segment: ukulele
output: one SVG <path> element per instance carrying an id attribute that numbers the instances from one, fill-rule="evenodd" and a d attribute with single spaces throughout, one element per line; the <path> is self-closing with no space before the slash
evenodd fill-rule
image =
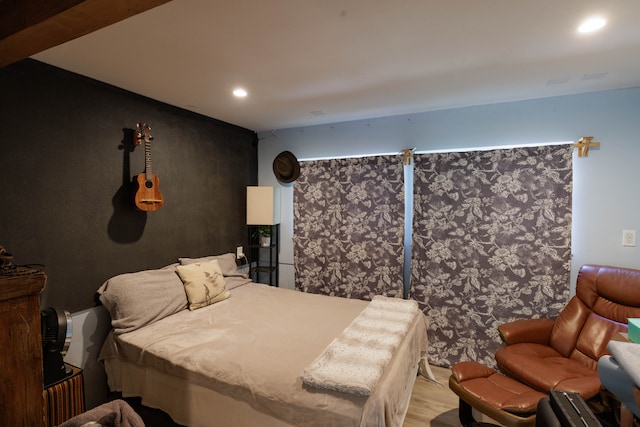
<path id="1" fill-rule="evenodd" d="M 145 123 L 138 123 L 137 126 L 139 130 L 136 134 L 136 145 L 139 145 L 144 138 L 145 145 L 145 172 L 137 175 L 136 179 L 137 187 L 134 200 L 136 208 L 142 211 L 155 211 L 161 208 L 164 202 L 163 197 L 159 189 L 159 178 L 152 173 L 151 158 L 151 141 L 153 138 L 150 133 L 151 127 Z"/>

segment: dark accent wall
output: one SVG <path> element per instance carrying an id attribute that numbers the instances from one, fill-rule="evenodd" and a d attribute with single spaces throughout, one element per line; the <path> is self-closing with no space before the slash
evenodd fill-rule
<path id="1" fill-rule="evenodd" d="M 194 257 L 235 251 L 236 244 L 246 244 L 246 185 L 257 185 L 257 137 L 255 132 L 181 109 L 33 60 L 28 59 L 0 69 L 0 245 L 14 255 L 14 264 L 44 264 L 48 280 L 41 297 L 41 306 L 56 306 L 73 312 L 93 306 L 95 291 L 107 279 L 117 274 L 165 266 L 184 256 Z M 132 135 L 138 121 L 151 124 L 151 155 L 153 171 L 160 179 L 159 186 L 165 202 L 162 208 L 154 212 L 138 212 L 133 205 L 133 178 L 144 170 L 144 146 L 133 146 Z"/>

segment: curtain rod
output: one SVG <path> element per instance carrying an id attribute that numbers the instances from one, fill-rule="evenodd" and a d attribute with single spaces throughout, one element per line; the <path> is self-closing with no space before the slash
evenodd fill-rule
<path id="1" fill-rule="evenodd" d="M 527 147 L 574 144 L 574 141 L 562 141 L 558 142 L 530 143 L 504 145 L 500 146 L 478 147 L 453 148 L 449 149 L 419 150 L 412 149 L 414 154 L 425 154 L 448 153 L 458 152 L 479 151 L 486 151 L 500 149 L 507 149 Z M 396 152 L 376 153 L 336 156 L 332 157 L 328 156 L 303 158 L 297 159 L 302 162 L 306 161 L 329 160 L 340 159 L 357 158 L 370 157 L 388 155 L 404 155 L 404 150 Z"/>
<path id="2" fill-rule="evenodd" d="M 565 145 L 574 144 L 574 141 L 561 141 L 557 142 L 533 143 L 513 144 L 498 146 L 477 147 L 455 148 L 451 149 L 433 150 L 423 150 L 415 151 L 414 154 L 423 154 L 446 153 L 460 152 L 477 151 L 487 151 L 501 149 L 523 148 L 526 147 L 551 146 L 558 145 Z"/>

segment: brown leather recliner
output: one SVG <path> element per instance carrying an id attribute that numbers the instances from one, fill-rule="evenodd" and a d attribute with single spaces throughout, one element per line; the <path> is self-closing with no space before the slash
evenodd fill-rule
<path id="1" fill-rule="evenodd" d="M 495 358 L 499 369 L 507 375 L 543 393 L 556 389 L 580 393 L 584 400 L 592 399 L 600 393 L 601 387 L 597 372 L 597 360 L 607 353 L 606 345 L 617 332 L 627 332 L 627 318 L 640 318 L 640 270 L 594 265 L 585 265 L 579 270 L 575 294 L 556 319 L 532 319 L 520 320 L 499 326 L 499 332 L 506 346 L 496 351 Z"/>

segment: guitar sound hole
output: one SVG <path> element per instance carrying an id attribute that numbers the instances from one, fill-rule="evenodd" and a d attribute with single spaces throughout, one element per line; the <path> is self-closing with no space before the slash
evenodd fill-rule
<path id="1" fill-rule="evenodd" d="M 146 181 L 145 184 L 146 188 L 150 188 L 149 189 L 153 187 L 153 182 L 151 181 Z"/>

